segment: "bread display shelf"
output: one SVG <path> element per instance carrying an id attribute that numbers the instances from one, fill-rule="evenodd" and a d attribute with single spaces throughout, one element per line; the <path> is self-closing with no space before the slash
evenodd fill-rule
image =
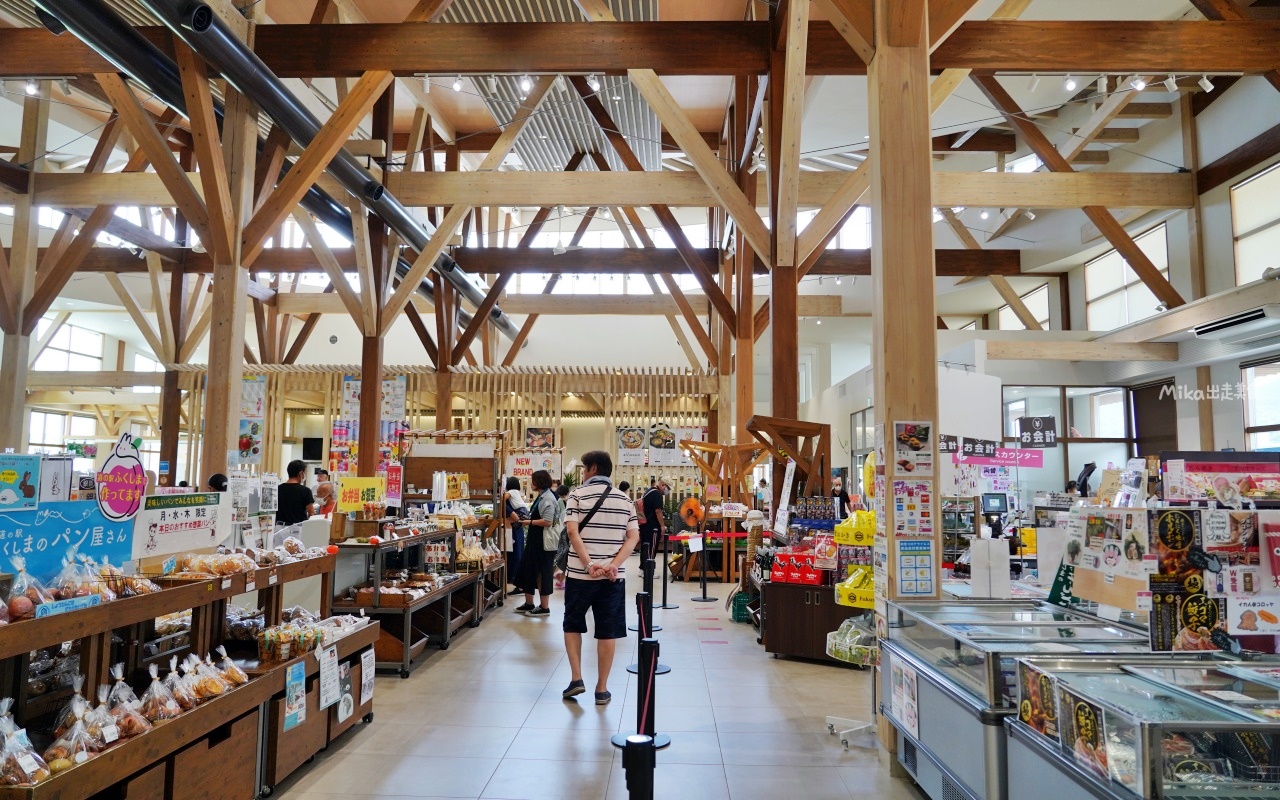
<path id="1" fill-rule="evenodd" d="M 389 613 L 397 614 L 415 612 L 442 599 L 475 582 L 478 573 L 464 573 L 456 580 L 450 582 L 442 587 L 435 589 L 407 605 L 391 605 L 377 606 L 335 602 L 332 607 L 334 613 L 359 614 L 366 614 Z"/>
<path id="2" fill-rule="evenodd" d="M 276 682 L 269 678 L 251 681 L 201 705 L 175 719 L 160 725 L 105 751 L 87 762 L 57 774 L 32 787 L 0 787 L 0 800 L 16 800 L 21 797 L 36 800 L 84 800 L 108 789 L 193 743 L 220 727 L 257 708 L 272 696 Z M 282 686 L 283 673 L 281 669 L 280 682 Z"/>
<path id="3" fill-rule="evenodd" d="M 366 552 L 395 550 L 448 538 L 455 535 L 455 531 L 442 529 L 434 531 L 410 535 L 392 539 L 388 538 L 382 539 L 379 544 L 363 543 L 352 541 L 337 542 L 336 546 L 344 550 L 367 551 Z"/>
<path id="4" fill-rule="evenodd" d="M 285 688 L 286 668 L 301 660 L 305 660 L 307 677 L 318 675 L 320 666 L 316 650 L 291 659 L 282 661 L 260 661 L 256 659 L 238 659 L 237 664 L 255 681 L 264 680 L 272 684 L 272 692 L 283 692 Z M 367 624 L 336 640 L 330 645 L 336 647 L 339 661 L 343 661 L 375 643 L 379 634 L 379 623 L 374 619 Z"/>

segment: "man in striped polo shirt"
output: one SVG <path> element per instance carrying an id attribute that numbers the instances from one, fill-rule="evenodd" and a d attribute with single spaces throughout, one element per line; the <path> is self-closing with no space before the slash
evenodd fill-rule
<path id="1" fill-rule="evenodd" d="M 589 609 L 593 612 L 599 671 L 595 692 L 597 705 L 607 704 L 611 698 L 607 683 L 615 652 L 615 640 L 626 636 L 625 599 L 625 563 L 639 541 L 638 522 L 634 503 L 624 494 L 614 488 L 610 479 L 613 466 L 610 455 L 603 451 L 591 451 L 582 456 L 584 483 L 568 495 L 565 523 L 570 545 L 564 601 L 565 611 L 563 629 L 573 679 L 562 695 L 566 700 L 586 692 L 581 667 L 582 635 L 587 632 L 586 614 Z"/>

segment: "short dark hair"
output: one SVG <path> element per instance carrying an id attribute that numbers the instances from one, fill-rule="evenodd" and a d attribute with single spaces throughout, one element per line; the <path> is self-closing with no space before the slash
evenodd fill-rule
<path id="1" fill-rule="evenodd" d="M 509 476 L 506 480 L 504 487 L 504 490 L 521 490 L 521 484 L 519 478 L 515 476 Z"/>
<path id="2" fill-rule="evenodd" d="M 555 492 L 558 497 L 562 498 L 567 497 L 570 492 L 570 487 L 562 483 L 556 488 Z"/>
<path id="3" fill-rule="evenodd" d="M 534 489 L 540 491 L 544 491 L 550 488 L 552 480 L 550 473 L 546 470 L 537 470 L 531 474 L 531 483 Z"/>
<path id="4" fill-rule="evenodd" d="M 618 484 L 618 489 L 623 492 L 627 491 L 631 488 L 631 484 L 627 481 L 623 481 Z"/>
<path id="5" fill-rule="evenodd" d="M 223 492 L 227 490 L 228 482 L 227 476 L 221 473 L 216 473 L 208 478 L 208 486 L 210 490 L 217 492 Z"/>
<path id="6" fill-rule="evenodd" d="M 607 452 L 600 450 L 594 450 L 584 454 L 581 458 L 584 468 L 589 468 L 594 467 L 597 475 L 604 477 L 611 477 L 612 474 L 613 464 L 611 457 Z"/>
<path id="7" fill-rule="evenodd" d="M 304 473 L 307 467 L 306 463 L 301 460 L 294 460 L 289 463 L 287 467 L 287 473 L 289 478 L 294 478 Z"/>
<path id="8" fill-rule="evenodd" d="M 317 477 L 322 475 L 327 476 L 330 474 L 328 470 L 322 467 L 320 467 L 314 472 Z"/>
<path id="9" fill-rule="evenodd" d="M 180 488 L 187 488 L 189 485 L 188 481 L 184 480 L 182 480 L 176 485 Z"/>

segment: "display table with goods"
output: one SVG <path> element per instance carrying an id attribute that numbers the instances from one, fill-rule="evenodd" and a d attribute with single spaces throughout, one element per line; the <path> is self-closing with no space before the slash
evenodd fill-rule
<path id="1" fill-rule="evenodd" d="M 968 549 L 970 541 L 979 536 L 980 518 L 980 498 L 975 496 L 946 496 L 941 498 L 942 531 L 943 541 L 943 564 L 953 564 Z"/>
<path id="2" fill-rule="evenodd" d="M 179 554 L 166 560 L 165 575 L 126 575 L 118 568 L 69 555 L 62 574 L 44 580 L 20 570 L 4 608 L 9 624 L 0 625 L 0 671 L 6 696 L 0 703 L 0 798 L 211 797 L 245 800 L 259 796 L 267 784 L 268 742 L 261 732 L 272 698 L 283 695 L 289 661 L 258 662 L 259 641 L 244 644 L 258 668 L 245 670 L 234 636 L 223 647 L 236 621 L 226 618 L 229 600 L 256 591 L 260 607 L 250 612 L 266 630 L 282 624 L 282 585 L 303 578 L 330 575 L 336 558 L 321 548 L 307 549 L 294 539 L 271 550 L 221 550 L 215 553 Z M 319 619 L 317 643 L 338 643 L 349 656 L 371 647 L 376 625 Z M 343 639 L 360 627 L 365 638 Z M 306 759 L 328 743 L 311 748 Z"/>
<path id="3" fill-rule="evenodd" d="M 340 560 L 355 559 L 361 566 L 358 580 L 346 586 L 336 586 L 332 608 L 339 613 L 367 615 L 379 619 L 383 625 L 375 647 L 378 669 L 394 670 L 406 678 L 430 643 L 447 650 L 454 633 L 464 625 L 478 626 L 486 609 L 500 602 L 500 584 L 495 592 L 493 581 L 500 579 L 504 558 L 492 539 L 486 548 L 478 539 L 488 524 L 478 520 L 466 526 L 456 521 L 443 528 L 439 521 L 398 521 L 384 525 L 382 534 L 362 542 L 352 539 L 334 543 Z"/>

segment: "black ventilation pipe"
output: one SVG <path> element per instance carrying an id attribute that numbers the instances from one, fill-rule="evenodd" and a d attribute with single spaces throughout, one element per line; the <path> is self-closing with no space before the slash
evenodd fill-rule
<path id="1" fill-rule="evenodd" d="M 168 106 L 185 115 L 186 111 L 180 75 L 176 64 L 100 1 L 78 0 L 34 0 L 38 7 Z M 430 234 L 343 149 L 328 168 L 353 194 L 391 225 L 412 248 L 421 250 Z M 349 210 L 313 185 L 300 204 L 334 231 L 352 241 L 353 229 Z M 443 254 L 437 259 L 436 268 L 459 288 L 465 298 L 478 305 L 484 293 L 468 280 L 449 256 Z M 272 76 L 295 112 L 291 121 L 297 123 L 309 122 L 316 132 L 320 126 L 314 117 Z M 227 76 L 234 86 L 256 102 L 296 141 L 305 146 L 313 136 L 302 139 L 273 112 L 281 109 L 269 108 Z M 514 338 L 516 331 L 509 318 L 495 307 L 490 318 L 505 335 Z M 405 258 L 398 258 L 396 272 L 403 279 L 411 266 Z M 160 4 L 150 4 L 157 15 L 168 24 L 172 18 Z M 430 281 L 424 279 L 418 289 L 430 298 L 435 294 Z M 201 6 L 212 16 L 212 11 L 202 4 L 194 4 L 193 15 L 199 16 Z M 459 313 L 465 325 L 470 315 L 463 311 Z M 171 25 L 181 35 L 191 32 Z M 203 52 L 192 42 L 188 42 L 194 51 Z M 232 42 L 240 43 L 223 28 Z M 220 119 L 222 111 L 219 104 L 215 109 Z M 221 64 L 213 61 L 215 68 L 221 69 Z M 286 161 L 282 174 L 290 167 Z"/>

